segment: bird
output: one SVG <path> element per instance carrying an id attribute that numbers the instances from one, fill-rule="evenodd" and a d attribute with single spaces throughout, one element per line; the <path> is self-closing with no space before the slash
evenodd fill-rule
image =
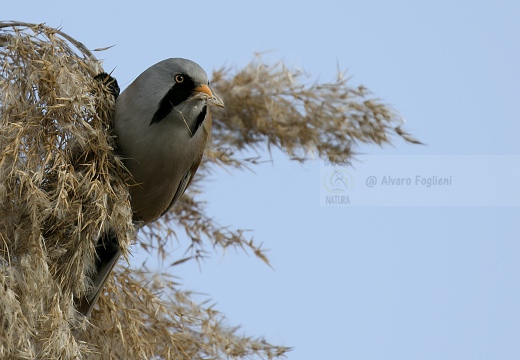
<path id="1" fill-rule="evenodd" d="M 192 180 L 201 162 L 206 145 L 210 136 L 212 120 L 210 110 L 211 106 L 224 107 L 222 100 L 212 92 L 209 86 L 208 76 L 201 66 L 190 60 L 182 58 L 171 58 L 159 62 L 145 70 L 119 95 L 119 88 L 116 80 L 106 73 L 99 74 L 96 78 L 104 82 L 116 98 L 115 113 L 112 126 L 116 139 L 116 152 L 122 159 L 124 165 L 131 175 L 129 190 L 134 222 L 139 226 L 143 226 L 156 220 L 166 213 L 181 197 Z M 77 299 L 76 310 L 88 318 L 121 252 L 116 238 L 109 230 L 98 242 L 96 249 L 96 271 L 91 279 L 92 291 Z"/>

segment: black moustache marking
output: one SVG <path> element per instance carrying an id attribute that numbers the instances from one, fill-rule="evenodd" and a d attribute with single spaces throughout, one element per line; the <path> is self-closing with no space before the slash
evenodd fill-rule
<path id="1" fill-rule="evenodd" d="M 205 118 L 207 113 L 207 106 L 204 106 L 202 110 L 198 116 L 195 125 L 194 129 L 192 133 L 194 135 L 197 131 L 201 125 Z"/>
<path id="2" fill-rule="evenodd" d="M 166 94 L 161 100 L 158 108 L 153 116 L 150 125 L 157 123 L 161 121 L 172 111 L 174 107 L 187 100 L 191 95 L 191 91 L 182 88 L 178 88 L 175 84 Z"/>

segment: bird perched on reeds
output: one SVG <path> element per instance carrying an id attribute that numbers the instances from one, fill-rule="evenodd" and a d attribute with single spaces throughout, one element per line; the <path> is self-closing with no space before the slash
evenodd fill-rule
<path id="1" fill-rule="evenodd" d="M 104 73 L 95 77 L 107 84 L 117 98 L 113 127 L 116 138 L 117 147 L 116 151 L 121 157 L 132 178 L 129 188 L 134 219 L 139 226 L 155 221 L 172 207 L 189 185 L 201 161 L 205 147 L 210 135 L 211 127 L 210 105 L 223 107 L 223 102 L 210 91 L 207 74 L 199 65 L 192 61 L 180 58 L 170 58 L 162 61 L 150 67 L 141 74 L 118 96 L 119 88 L 115 79 Z M 100 240 L 97 246 L 96 272 L 92 279 L 92 291 L 76 301 L 77 310 L 84 315 L 88 316 L 96 302 L 109 275 L 120 255 L 120 249 L 116 238 L 108 232 Z"/>

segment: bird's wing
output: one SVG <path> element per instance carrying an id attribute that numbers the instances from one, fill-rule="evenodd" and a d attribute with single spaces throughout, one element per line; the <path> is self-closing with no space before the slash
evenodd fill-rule
<path id="1" fill-rule="evenodd" d="M 180 183 L 178 187 L 172 200 L 166 209 L 161 215 L 162 216 L 171 209 L 171 208 L 176 202 L 184 193 L 187 188 L 190 184 L 192 180 L 194 175 L 198 168 L 201 162 L 202 158 L 202 156 L 200 156 L 198 160 L 193 164 L 189 171 L 185 174 Z"/>
<path id="2" fill-rule="evenodd" d="M 202 160 L 203 155 L 205 146 L 200 147 L 200 151 L 197 155 L 197 157 L 190 169 L 184 176 L 180 182 L 178 187 L 172 200 L 165 210 L 161 215 L 162 216 L 171 209 L 171 208 L 176 202 L 184 193 L 190 184 Z M 201 130 L 204 132 L 201 140 L 205 145 L 208 140 L 210 136 L 212 123 L 212 118 L 209 109 L 205 115 L 205 120 L 202 121 L 203 127 Z"/>

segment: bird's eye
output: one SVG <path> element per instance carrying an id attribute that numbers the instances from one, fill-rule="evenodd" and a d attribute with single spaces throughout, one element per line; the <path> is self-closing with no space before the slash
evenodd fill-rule
<path id="1" fill-rule="evenodd" d="M 185 80 L 184 76 L 179 74 L 175 75 L 175 79 L 174 77 L 176 83 L 180 83 L 179 84 L 184 82 Z"/>

